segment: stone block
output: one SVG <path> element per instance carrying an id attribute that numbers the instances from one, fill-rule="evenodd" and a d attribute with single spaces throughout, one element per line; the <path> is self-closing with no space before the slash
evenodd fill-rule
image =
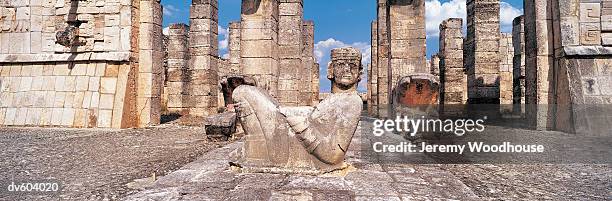
<path id="1" fill-rule="evenodd" d="M 207 137 L 210 139 L 228 140 L 236 131 L 237 116 L 236 113 L 231 112 L 227 112 L 221 114 L 213 115 L 205 119 L 204 123 Z"/>
<path id="2" fill-rule="evenodd" d="M 100 92 L 104 94 L 114 94 L 116 90 L 117 86 L 117 78 L 115 77 L 102 77 L 100 80 Z"/>
<path id="3" fill-rule="evenodd" d="M 112 115 L 113 110 L 99 110 L 98 112 L 97 127 L 102 128 L 110 128 L 111 126 L 113 113 Z"/>
<path id="4" fill-rule="evenodd" d="M 99 104 L 99 108 L 102 109 L 107 109 L 112 110 L 114 105 L 114 94 L 101 94 L 100 97 Z"/>
<path id="5" fill-rule="evenodd" d="M 580 22 L 588 22 L 595 23 L 600 22 L 601 10 L 601 4 L 599 3 L 580 3 Z"/>
<path id="6" fill-rule="evenodd" d="M 581 32 L 580 36 L 580 40 L 582 45 L 601 45 L 601 36 L 600 23 L 581 23 L 580 26 L 580 32 Z"/>

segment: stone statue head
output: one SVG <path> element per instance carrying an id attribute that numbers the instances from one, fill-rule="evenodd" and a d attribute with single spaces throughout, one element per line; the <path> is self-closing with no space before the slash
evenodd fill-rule
<path id="1" fill-rule="evenodd" d="M 327 78 L 332 81 L 332 92 L 350 91 L 354 90 L 356 91 L 357 84 L 361 78 L 361 72 L 363 68 L 361 61 L 362 57 L 359 50 L 351 47 L 344 48 L 336 48 L 331 51 L 331 61 L 328 67 Z"/>

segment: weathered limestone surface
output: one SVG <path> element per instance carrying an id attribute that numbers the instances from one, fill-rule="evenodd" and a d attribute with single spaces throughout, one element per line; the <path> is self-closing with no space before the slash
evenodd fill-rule
<path id="1" fill-rule="evenodd" d="M 425 21 L 425 1 L 398 0 L 394 1 L 390 1 L 389 5 L 387 20 L 390 32 L 388 36 L 390 41 L 391 86 L 397 86 L 399 80 L 406 76 L 416 73 L 429 73 L 429 69 L 426 68 L 426 44 Z"/>
<path id="2" fill-rule="evenodd" d="M 142 127 L 159 123 L 161 92 L 163 85 L 163 51 L 160 45 L 161 37 L 161 7 L 158 1 L 102 1 L 4 1 L 0 6 L 2 13 L 2 29 L 0 33 L 0 83 L 2 90 L 0 90 L 0 125 L 29 126 L 53 126 L 89 128 L 113 128 Z"/>
<path id="3" fill-rule="evenodd" d="M 440 58 L 439 54 L 434 54 L 433 56 L 432 54 L 431 61 L 430 59 L 428 63 L 428 67 L 430 70 L 430 74 L 431 74 L 435 76 L 439 76 L 440 74 Z"/>
<path id="4" fill-rule="evenodd" d="M 441 88 L 440 95 L 440 104 L 463 104 L 467 103 L 467 77 L 465 73 L 463 65 L 464 61 L 463 54 L 463 34 L 462 28 L 463 20 L 460 18 L 450 18 L 442 22 L 440 26 L 440 46 L 438 56 L 440 57 L 439 68 Z"/>
<path id="5" fill-rule="evenodd" d="M 302 92 L 310 91 L 310 85 L 304 85 L 304 83 L 310 83 L 311 76 L 306 76 L 306 70 L 302 61 L 304 48 L 303 47 L 303 41 L 304 37 L 302 33 L 303 29 L 303 0 L 279 0 L 279 22 L 278 27 L 279 31 L 278 38 L 279 49 L 278 50 L 279 58 L 278 91 L 278 100 L 281 105 L 289 106 L 308 105 L 309 104 L 300 104 L 301 101 L 309 102 L 310 98 L 300 96 Z M 304 82 L 299 78 L 307 78 Z M 305 95 L 311 95 L 306 92 Z"/>
<path id="6" fill-rule="evenodd" d="M 554 63 L 554 58 L 552 46 L 554 40 L 552 36 L 553 31 L 552 22 L 552 8 L 548 1 L 539 1 L 529 0 L 525 2 L 524 28 L 525 30 L 525 55 L 526 59 L 525 72 L 525 100 L 527 112 L 526 116 L 532 127 L 541 130 L 552 128 L 552 114 L 549 114 L 548 104 L 552 103 L 550 94 L 552 85 L 550 85 L 554 76 L 551 70 Z M 577 30 L 569 29 L 568 37 L 573 35 Z M 569 42 L 580 39 L 577 37 L 573 39 L 569 38 L 563 41 Z M 567 8 L 575 7 L 575 5 L 569 4 Z M 574 26 L 578 29 L 578 26 Z"/>
<path id="7" fill-rule="evenodd" d="M 190 107 L 190 114 L 194 116 L 208 116 L 217 112 L 218 100 L 218 83 L 219 78 L 218 73 L 219 68 L 218 63 L 218 0 L 193 0 L 190 12 L 190 29 L 189 38 L 190 56 L 189 67 L 191 78 L 189 85 L 190 95 L 189 105 Z"/>
<path id="8" fill-rule="evenodd" d="M 551 1 L 553 14 L 551 18 L 554 40 L 548 40 L 548 47 L 554 48 L 555 61 L 551 70 L 554 75 L 549 83 L 550 88 L 549 100 L 555 104 L 550 106 L 547 120 L 558 130 L 583 134 L 605 136 L 611 132 L 608 127 L 612 122 L 610 115 L 610 104 L 612 104 L 612 74 L 610 69 L 612 56 L 604 51 L 596 53 L 587 51 L 583 54 L 579 51 L 571 52 L 567 50 L 586 49 L 606 49 L 610 42 L 612 6 L 612 1 L 607 0 L 597 1 L 587 1 L 569 0 L 560 2 Z M 535 4 L 536 9 L 541 9 L 546 5 Z M 529 33 L 526 26 L 526 34 Z M 550 111 L 556 111 L 552 115 Z M 538 74 L 538 78 L 543 75 Z"/>
<path id="9" fill-rule="evenodd" d="M 314 55 L 314 32 L 315 26 L 313 21 L 304 21 L 303 24 L 302 36 L 303 48 L 302 56 L 303 68 L 300 80 L 303 82 L 299 83 L 300 87 L 300 106 L 314 106 L 318 104 L 318 96 L 320 89 L 319 82 L 319 65 L 316 63 Z"/>
<path id="10" fill-rule="evenodd" d="M 378 73 L 379 69 L 378 64 L 378 25 L 376 20 L 371 23 L 371 62 L 370 67 L 368 70 L 368 92 L 370 95 L 368 99 L 368 114 L 373 116 L 377 116 L 378 114 L 379 95 L 378 90 Z"/>
<path id="11" fill-rule="evenodd" d="M 387 1 L 380 0 L 378 1 L 377 30 L 377 48 L 378 52 L 377 54 L 378 78 L 377 82 L 378 90 L 377 88 L 378 96 L 378 116 L 383 117 L 387 117 L 389 110 L 391 86 L 390 79 L 390 65 L 391 67 L 390 58 L 390 41 L 387 17 L 388 19 L 387 5 L 388 7 Z"/>
<path id="12" fill-rule="evenodd" d="M 332 50 L 332 60 L 329 71 L 332 84 L 332 94 L 320 103 L 316 108 L 308 107 L 282 107 L 262 89 L 249 86 L 240 86 L 233 92 L 234 100 L 239 103 L 237 110 L 243 127 L 246 133 L 246 141 L 243 147 L 234 151 L 234 163 L 245 172 L 277 172 L 281 173 L 294 172 L 310 174 L 320 174 L 345 167 L 344 158 L 358 125 L 362 103 L 361 97 L 357 93 L 356 88 L 359 81 L 362 68 L 361 63 L 361 53 L 355 48 L 341 48 Z"/>
<path id="13" fill-rule="evenodd" d="M 510 112 L 511 108 L 505 106 L 510 106 L 513 102 L 513 65 L 514 51 L 512 39 L 512 34 L 508 33 L 501 33 L 500 40 L 500 46 L 499 55 L 501 59 L 499 68 L 500 74 L 500 104 L 502 104 L 502 108 L 503 112 Z"/>
<path id="14" fill-rule="evenodd" d="M 525 41 L 524 20 L 524 16 L 519 16 L 513 20 L 513 47 L 514 51 L 513 66 L 513 96 L 514 112 L 517 113 L 524 114 L 524 112 L 522 104 L 525 104 Z"/>
<path id="15" fill-rule="evenodd" d="M 169 113 L 182 114 L 187 114 L 189 109 L 188 103 L 189 95 L 188 85 L 190 80 L 190 73 L 188 64 L 189 58 L 189 47 L 188 40 L 189 26 L 182 24 L 173 24 L 169 26 L 168 44 L 167 51 L 168 55 L 167 64 L 166 87 L 164 91 L 167 95 L 167 102 L 166 106 Z"/>
<path id="16" fill-rule="evenodd" d="M 500 84 L 499 65 L 500 61 L 499 54 L 499 40 L 500 36 L 499 13 L 499 0 L 467 0 L 467 26 L 467 37 L 464 43 L 464 51 L 466 52 L 464 60 L 464 65 L 467 71 L 468 79 L 468 89 L 469 103 L 485 103 L 498 104 L 500 97 Z"/>
<path id="17" fill-rule="evenodd" d="M 242 0 L 241 25 L 241 37 L 240 41 L 241 49 L 241 58 L 242 74 L 252 76 L 257 81 L 257 86 L 269 92 L 274 97 L 278 97 L 279 58 L 278 53 L 279 47 L 278 43 L 279 37 L 279 19 L 278 0 Z"/>
<path id="18" fill-rule="evenodd" d="M 241 26 L 240 22 L 231 22 L 228 29 L 229 33 L 228 46 L 229 57 L 230 69 L 230 73 L 235 74 L 241 74 L 242 71 L 240 63 L 241 60 L 240 55 L 240 42 L 241 38 L 240 36 L 241 32 L 240 30 Z"/>

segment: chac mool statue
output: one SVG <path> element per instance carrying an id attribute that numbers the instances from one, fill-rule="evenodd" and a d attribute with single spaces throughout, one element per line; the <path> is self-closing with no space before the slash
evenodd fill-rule
<path id="1" fill-rule="evenodd" d="M 315 107 L 283 107 L 263 90 L 252 86 L 240 86 L 233 92 L 233 98 L 236 103 L 239 117 L 246 135 L 244 146 L 232 154 L 233 164 L 245 172 L 299 173 L 312 174 L 318 174 L 345 168 L 344 158 L 358 126 L 363 103 L 361 98 L 357 93 L 357 85 L 360 80 L 362 67 L 361 62 L 361 54 L 356 48 L 340 48 L 332 50 L 331 61 L 328 70 L 328 77 L 332 82 L 332 94 Z"/>

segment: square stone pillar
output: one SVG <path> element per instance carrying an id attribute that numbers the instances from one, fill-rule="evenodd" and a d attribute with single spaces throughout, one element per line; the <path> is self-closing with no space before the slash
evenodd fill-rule
<path id="1" fill-rule="evenodd" d="M 437 54 L 432 55 L 430 60 L 428 66 L 432 75 L 437 76 L 439 77 L 440 73 L 440 58 L 439 53 Z"/>
<path id="2" fill-rule="evenodd" d="M 378 24 L 376 20 L 371 23 L 371 58 L 372 58 L 370 67 L 368 70 L 369 75 L 368 76 L 368 91 L 370 95 L 370 99 L 368 102 L 369 114 L 372 116 L 377 116 L 378 114 L 379 93 L 378 92 L 378 73 L 379 69 L 378 64 Z"/>
<path id="3" fill-rule="evenodd" d="M 518 16 L 513 21 L 513 47 L 514 51 L 513 66 L 513 95 L 514 113 L 520 114 L 524 114 L 524 110 L 525 98 L 525 43 L 524 20 L 524 16 Z"/>
<path id="4" fill-rule="evenodd" d="M 161 95 L 163 87 L 164 77 L 163 61 L 164 53 L 160 44 L 162 41 L 162 8 L 159 0 L 140 0 L 140 12 L 139 19 L 140 19 L 138 36 L 139 50 L 138 54 L 139 58 L 137 75 L 136 110 L 138 114 L 138 127 L 145 127 L 159 124 L 161 119 Z"/>
<path id="5" fill-rule="evenodd" d="M 391 86 L 396 87 L 398 81 L 404 77 L 416 73 L 429 73 L 426 63 L 426 42 L 425 19 L 425 1 L 397 0 L 390 1 L 387 15 L 387 20 L 390 40 L 391 74 Z"/>
<path id="6" fill-rule="evenodd" d="M 243 0 L 241 11 L 241 58 L 242 72 L 244 75 L 251 76 L 255 79 L 257 86 L 269 92 L 271 96 L 278 98 L 279 57 L 278 55 L 279 49 L 278 41 L 279 29 L 278 25 L 279 19 L 278 0 Z"/>
<path id="7" fill-rule="evenodd" d="M 467 104 L 467 77 L 464 70 L 463 64 L 464 60 L 463 55 L 463 28 L 462 30 L 463 20 L 460 18 L 451 18 L 443 21 L 440 25 L 440 40 L 439 44 L 440 46 L 438 55 L 440 58 L 439 66 L 440 80 L 441 85 L 440 104 Z"/>
<path id="8" fill-rule="evenodd" d="M 299 84 L 304 86 L 300 88 L 300 94 L 301 98 L 300 103 L 301 106 L 313 106 L 318 104 L 319 100 L 318 96 L 319 92 L 319 71 L 318 66 L 315 62 L 314 51 L 314 33 L 315 29 L 313 21 L 304 21 L 302 28 L 302 40 L 303 46 L 302 59 L 303 67 L 302 76 L 300 80 Z"/>
<path id="9" fill-rule="evenodd" d="M 513 65 L 514 50 L 512 42 L 512 35 L 509 33 L 501 33 L 500 38 L 500 49 L 499 53 L 501 59 L 499 67 L 500 73 L 500 104 L 502 104 L 502 112 L 507 113 L 511 113 L 511 106 L 513 102 L 513 69 L 512 65 Z"/>
<path id="10" fill-rule="evenodd" d="M 377 52 L 378 81 L 377 79 L 378 87 L 378 116 L 383 118 L 388 116 L 389 110 L 391 86 L 390 73 L 391 75 L 390 44 L 390 30 L 388 26 L 388 5 L 386 0 L 378 0 L 377 31 L 377 46 L 378 54 Z"/>
<path id="11" fill-rule="evenodd" d="M 553 74 L 550 70 L 554 63 L 554 59 L 552 43 L 553 38 L 552 15 L 552 10 L 550 1 L 534 0 L 525 0 L 524 28 L 525 32 L 525 57 L 526 61 L 525 68 L 525 101 L 527 109 L 526 117 L 531 127 L 540 130 L 544 130 L 552 128 L 552 123 L 549 119 L 548 108 L 549 101 L 550 83 L 553 79 Z M 568 4 L 569 8 L 573 7 Z"/>
<path id="12" fill-rule="evenodd" d="M 287 106 L 310 105 L 311 86 L 303 83 L 310 83 L 311 78 L 310 73 L 310 68 L 306 69 L 302 60 L 304 48 L 303 47 L 303 0 L 279 0 L 279 33 L 278 37 L 279 50 L 278 48 L 279 62 L 278 95 L 279 104 Z"/>
<path id="13" fill-rule="evenodd" d="M 228 30 L 229 34 L 228 45 L 229 57 L 230 69 L 230 73 L 235 74 L 241 74 L 242 71 L 240 63 L 240 48 L 241 50 L 240 43 L 240 33 L 241 27 L 240 22 L 230 22 Z"/>
<path id="14" fill-rule="evenodd" d="M 466 53 L 464 64 L 468 73 L 468 89 L 469 103 L 480 104 L 499 104 L 500 100 L 500 89 L 499 87 L 501 79 L 499 73 L 499 65 L 500 61 L 499 52 L 500 29 L 499 18 L 499 13 L 500 9 L 499 0 L 467 0 L 467 37 L 464 44 L 465 46 L 464 50 Z"/>
<path id="15" fill-rule="evenodd" d="M 190 90 L 190 114 L 194 116 L 207 116 L 212 114 L 216 114 L 218 105 L 218 69 L 218 0 L 193 0 L 190 12 L 190 29 L 189 38 L 190 58 L 189 67 L 191 78 L 189 86 Z"/>
<path id="16" fill-rule="evenodd" d="M 188 114 L 189 106 L 188 107 L 189 93 L 188 86 L 190 77 L 188 69 L 189 55 L 189 46 L 188 42 L 189 26 L 182 24 L 171 24 L 169 27 L 167 52 L 168 56 L 167 61 L 166 91 L 167 95 L 167 108 L 169 113 L 180 114 Z"/>

